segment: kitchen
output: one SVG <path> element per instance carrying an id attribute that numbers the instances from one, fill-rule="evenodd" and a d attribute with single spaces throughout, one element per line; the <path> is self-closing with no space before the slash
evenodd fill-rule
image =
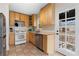
<path id="1" fill-rule="evenodd" d="M 50 4 L 52 3 L 48 4 L 40 4 L 45 6 L 42 6 L 38 15 L 36 14 L 28 15 L 17 12 L 11 10 L 9 13 L 10 17 L 10 22 L 9 20 L 10 26 L 10 33 L 9 44 L 10 48 L 12 48 L 18 45 L 25 43 L 28 44 L 26 43 L 31 43 L 32 44 L 42 51 L 43 51 L 47 54 L 45 55 L 53 55 L 54 53 L 54 48 L 53 50 L 54 46 L 54 39 L 55 33 L 51 32 L 52 31 L 48 32 L 43 32 L 42 29 L 43 27 L 43 30 L 46 29 L 49 30 L 54 29 L 54 22 L 55 24 L 54 19 L 54 12 L 55 12 L 54 8 L 54 4 Z M 37 23 L 37 18 L 39 17 L 42 19 L 38 20 L 40 23 Z M 11 8 L 15 6 L 21 5 L 19 4 L 15 4 L 14 6 L 13 4 Z M 46 20 L 42 20 L 45 18 Z M 52 20 L 53 18 L 53 22 L 51 22 Z M 52 48 L 51 46 L 52 44 Z M 47 16 L 47 19 L 46 18 Z M 47 28 L 48 26 L 48 29 Z"/>
<path id="2" fill-rule="evenodd" d="M 9 14 L 8 16 L 9 18 L 9 21 L 7 21 L 6 22 L 8 26 L 7 28 L 6 26 L 6 39 L 7 37 L 6 42 L 6 51 L 7 49 L 6 54 L 8 56 L 72 56 L 79 55 L 79 49 L 78 45 L 79 45 L 78 41 L 79 35 L 78 35 L 79 30 L 78 30 L 79 28 L 78 23 L 79 21 L 76 19 L 79 19 L 78 14 L 79 16 L 79 4 L 63 3 L 34 3 L 25 4 L 23 3 L 14 3 L 10 4 L 3 4 L 1 5 L 8 6 L 8 8 L 6 6 L 6 8 L 3 12 L 8 9 L 8 13 L 7 11 L 6 14 L 6 15 Z M 8 20 L 8 18 L 6 18 L 7 20 Z M 2 8 L 4 7 L 0 7 L 1 8 Z M 0 9 L 2 10 L 4 9 Z M 5 14 L 4 12 L 3 14 Z"/>

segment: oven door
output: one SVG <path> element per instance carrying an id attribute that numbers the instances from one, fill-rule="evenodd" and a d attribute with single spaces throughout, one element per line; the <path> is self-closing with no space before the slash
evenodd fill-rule
<path id="1" fill-rule="evenodd" d="M 15 45 L 22 44 L 22 43 L 26 43 L 26 37 L 25 33 L 17 33 L 19 34 L 15 34 Z"/>

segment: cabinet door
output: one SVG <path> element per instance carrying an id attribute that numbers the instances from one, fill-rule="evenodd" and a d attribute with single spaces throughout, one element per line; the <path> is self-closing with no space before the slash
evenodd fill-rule
<path id="1" fill-rule="evenodd" d="M 47 52 L 47 36 L 45 35 L 43 35 L 43 49 L 46 54 Z"/>
<path id="2" fill-rule="evenodd" d="M 10 23 L 9 21 L 10 25 L 10 26 L 14 26 L 15 21 L 14 18 L 14 12 L 10 12 Z"/>
<path id="3" fill-rule="evenodd" d="M 14 12 L 15 14 L 15 20 L 20 20 L 20 14 L 16 12 Z"/>
<path id="4" fill-rule="evenodd" d="M 32 26 L 34 26 L 34 15 L 32 15 Z"/>
<path id="5" fill-rule="evenodd" d="M 21 21 L 25 21 L 25 17 L 24 14 L 20 14 L 20 19 Z"/>
<path id="6" fill-rule="evenodd" d="M 35 46 L 35 35 L 36 34 L 32 33 L 32 42 Z"/>
<path id="7" fill-rule="evenodd" d="M 41 28 L 43 24 L 42 19 L 43 21 L 43 13 L 44 12 L 40 11 L 40 26 Z"/>
<path id="8" fill-rule="evenodd" d="M 46 9 L 44 8 L 42 8 L 40 12 L 40 24 L 41 26 L 45 26 L 46 24 Z"/>
<path id="9" fill-rule="evenodd" d="M 20 20 L 24 22 L 26 27 L 30 26 L 29 25 L 29 16 L 28 15 L 20 14 Z"/>
<path id="10" fill-rule="evenodd" d="M 46 26 L 47 24 L 47 7 L 45 7 L 44 9 L 43 7 L 42 13 L 43 11 L 43 15 L 42 18 L 43 16 L 42 22 L 43 20 L 43 26 Z"/>
<path id="11" fill-rule="evenodd" d="M 29 42 L 31 42 L 31 33 L 29 33 Z"/>
<path id="12" fill-rule="evenodd" d="M 25 26 L 28 27 L 29 25 L 29 16 L 27 15 L 25 15 Z"/>
<path id="13" fill-rule="evenodd" d="M 15 42 L 14 36 L 14 32 L 10 32 L 9 43 L 10 47 L 14 47 L 14 40 Z"/>
<path id="14" fill-rule="evenodd" d="M 29 42 L 33 41 L 32 40 L 32 36 L 30 32 L 29 33 Z"/>
<path id="15" fill-rule="evenodd" d="M 29 41 L 33 44 L 35 45 L 35 34 L 33 33 L 29 33 Z"/>
<path id="16" fill-rule="evenodd" d="M 48 4 L 48 5 L 41 9 L 40 14 L 40 25 L 46 27 L 48 26 L 49 27 L 54 24 L 55 11 L 54 8 L 55 10 L 54 5 L 55 4 Z"/>
<path id="17" fill-rule="evenodd" d="M 54 24 L 54 19 L 55 15 L 54 17 L 55 13 L 54 8 L 55 10 L 54 5 L 55 4 L 48 4 L 47 9 L 47 25 L 49 26 L 53 24 Z"/>

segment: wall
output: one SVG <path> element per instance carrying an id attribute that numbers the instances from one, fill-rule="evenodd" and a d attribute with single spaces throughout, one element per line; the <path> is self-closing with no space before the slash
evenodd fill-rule
<path id="1" fill-rule="evenodd" d="M 0 3 L 0 13 L 3 13 L 5 15 L 6 19 L 6 50 L 10 49 L 9 48 L 9 4 L 4 3 L 6 4 L 2 3 Z"/>

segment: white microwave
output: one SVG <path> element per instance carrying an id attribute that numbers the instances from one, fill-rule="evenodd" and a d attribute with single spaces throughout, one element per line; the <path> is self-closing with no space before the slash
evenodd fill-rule
<path id="1" fill-rule="evenodd" d="M 15 21 L 15 27 L 24 27 L 25 25 L 23 24 L 26 24 L 22 21 Z"/>

